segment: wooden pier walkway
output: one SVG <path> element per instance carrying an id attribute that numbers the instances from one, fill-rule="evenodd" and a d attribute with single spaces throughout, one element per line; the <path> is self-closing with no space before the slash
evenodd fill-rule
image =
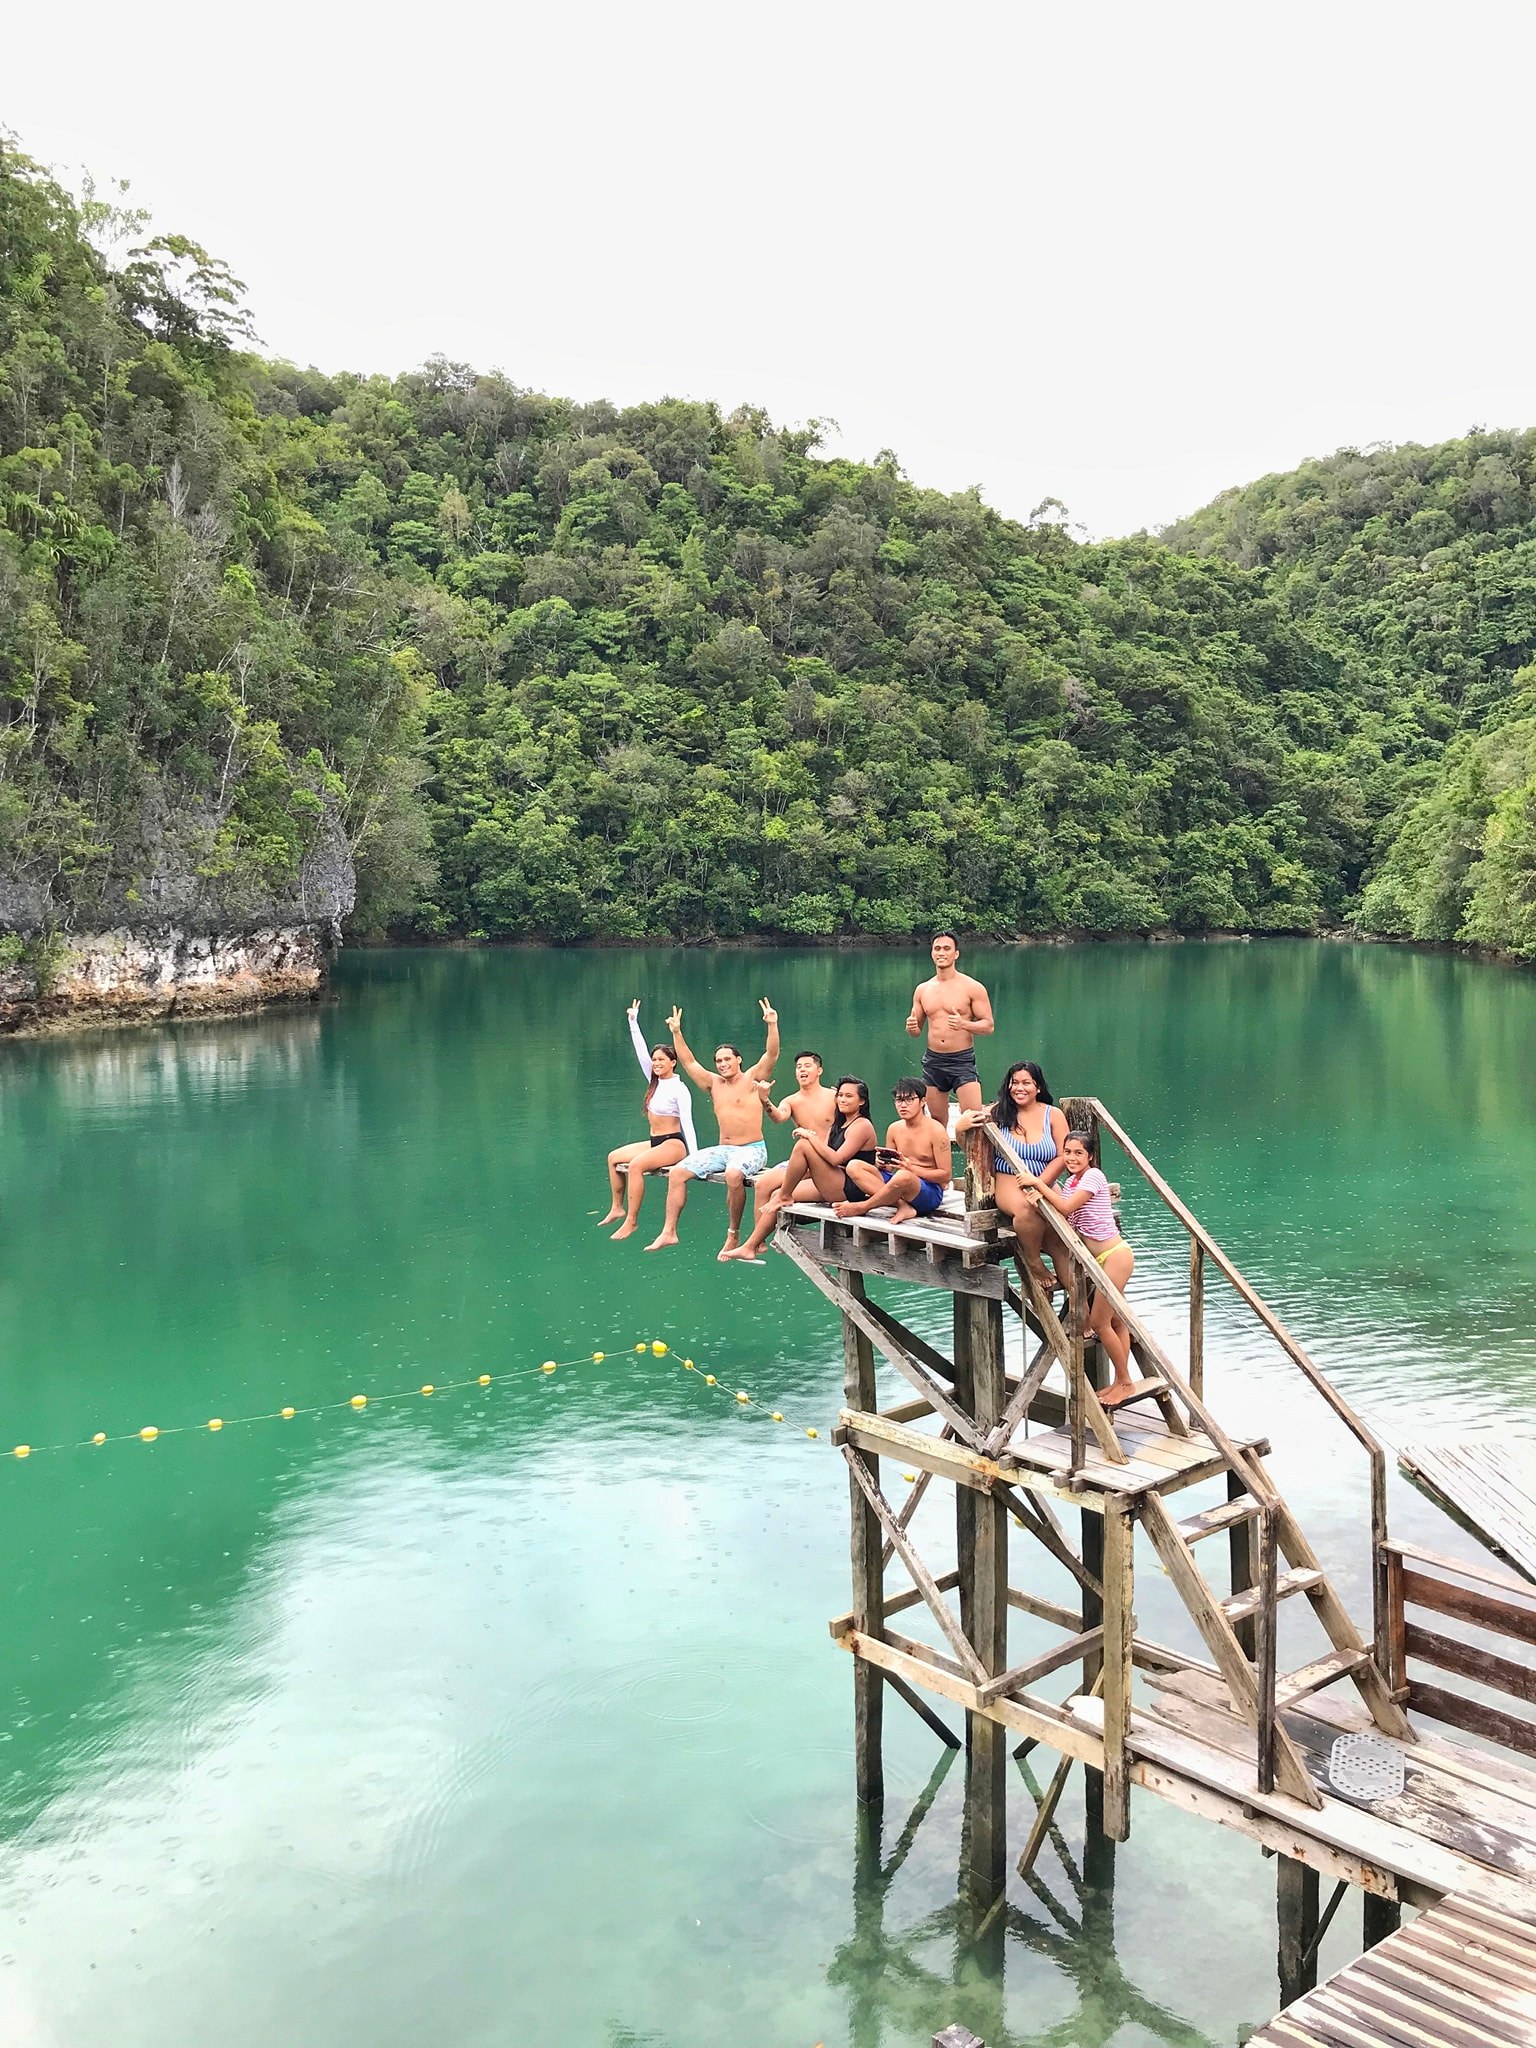
<path id="1" fill-rule="evenodd" d="M 1283 2004 L 1313 1989 L 1319 1936 L 1349 1886 L 1362 1893 L 1365 1940 L 1372 1950 L 1395 1931 L 1402 1906 L 1454 1909 L 1512 1925 L 1536 1920 L 1536 1588 L 1510 1574 L 1393 1540 L 1387 1528 L 1386 1451 L 1100 1101 L 1085 1098 L 1062 1105 L 1096 1152 L 1104 1135 L 1189 1234 L 1189 1337 L 1177 1360 L 1071 1233 L 1042 1211 L 1068 1298 L 1061 1308 L 1025 1265 L 992 1200 L 989 1145 L 972 1136 L 963 1192 L 932 1222 L 897 1225 L 879 1213 L 847 1219 L 818 1204 L 786 1207 L 774 1241 L 841 1316 L 847 1402 L 833 1435 L 849 1470 L 854 1602 L 830 1629 L 855 1662 L 855 1773 L 861 1801 L 883 1794 L 882 1701 L 887 1687 L 950 1746 L 944 1703 L 966 1712 L 966 1815 L 962 1880 L 980 1938 L 1006 1908 L 1009 1750 L 1053 1749 L 1060 1760 L 1035 1810 L 1018 1868 L 1027 1885 L 1071 1768 L 1086 1768 L 1089 1814 L 1111 1843 L 1128 1835 L 1134 1788 L 1245 1836 L 1276 1856 Z M 1361 1450 L 1366 1464 L 1372 1613 L 1360 1628 L 1267 1468 L 1270 1444 L 1224 1431 L 1208 1388 L 1204 1293 L 1219 1274 Z M 1328 2034 L 1274 2034 L 1290 2048 L 1461 2048 L 1536 2040 L 1528 2033 L 1367 2030 L 1335 2017 Z M 1096 1395 L 1105 1371 L 1086 1319 L 1096 1289 L 1128 1331 L 1141 1389 L 1135 1403 L 1106 1412 Z M 1143 1543 L 1171 1582 L 1200 1651 L 1147 1640 L 1135 1614 L 1137 1555 Z M 950 1293 L 954 1335 L 948 1355 L 870 1291 L 888 1280 Z M 1462 1513 L 1508 1532 L 1509 1493 L 1468 1483 Z M 948 1571 L 924 1558 L 935 1504 L 948 1505 Z M 1047 1570 L 1048 1583 L 1013 1583 L 1009 1545 Z M 910 1487 L 896 1506 L 881 1475 L 895 1465 Z M 1479 1747 L 1424 1729 L 1426 1721 L 1476 1737 Z M 1011 1361 L 1003 1334 L 1011 1316 L 1023 1342 Z M 1319 1879 L 1339 1888 L 1320 1914 Z M 881 1395 L 882 1367 L 906 1384 Z"/>
<path id="2" fill-rule="evenodd" d="M 1452 1895 L 1293 2004 L 1249 2039 L 1254 2048 L 1536 2048 L 1536 1921 Z"/>
<path id="3" fill-rule="evenodd" d="M 1486 1546 L 1536 1583 L 1536 1440 L 1480 1437 L 1460 1440 L 1404 1446 L 1399 1453 L 1399 1467 L 1410 1480 Z"/>

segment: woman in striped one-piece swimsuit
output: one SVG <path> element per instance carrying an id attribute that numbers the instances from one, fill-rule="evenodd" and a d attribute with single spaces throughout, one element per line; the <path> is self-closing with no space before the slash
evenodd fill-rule
<path id="1" fill-rule="evenodd" d="M 961 1113 L 956 1129 L 968 1129 L 989 1120 L 1006 1135 L 1009 1151 L 994 1145 L 995 1201 L 1014 1229 L 1023 1256 L 1037 1280 L 1048 1289 L 1064 1284 L 1053 1265 L 1042 1257 L 1046 1226 L 1039 1212 L 1034 1183 L 1049 1184 L 1062 1170 L 1061 1149 L 1067 1134 L 1066 1118 L 1054 1104 L 1040 1066 L 1032 1061 L 1017 1061 L 1006 1071 L 995 1103 L 982 1111 Z M 1019 1170 L 1032 1177 L 1030 1186 L 1020 1183 Z"/>

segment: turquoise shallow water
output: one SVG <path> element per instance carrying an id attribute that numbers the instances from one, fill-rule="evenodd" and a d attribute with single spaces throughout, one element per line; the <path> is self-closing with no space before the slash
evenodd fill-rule
<path id="1" fill-rule="evenodd" d="M 635 993 L 653 1030 L 676 998 L 698 1045 L 755 1037 L 758 993 L 778 1002 L 787 1040 L 885 1085 L 913 1062 L 901 1024 L 920 962 L 895 953 L 504 952 L 349 955 L 326 1006 L 239 1023 L 0 1048 L 2 1441 L 46 1445 L 154 1425 L 175 1433 L 0 1463 L 7 1559 L 0 1762 L 0 2034 L 25 2048 L 503 2044 L 916 2044 L 961 2017 L 990 2043 L 1225 2043 L 1273 2009 L 1271 1869 L 1250 1847 L 1138 1798 L 1112 1901 L 1047 1858 L 1055 1911 L 1017 1884 L 1001 1979 L 958 1944 L 953 1916 L 962 1770 L 944 1775 L 905 1851 L 901 1832 L 937 1761 L 931 1737 L 894 1704 L 880 1877 L 850 1794 L 849 1674 L 824 1625 L 846 1602 L 846 1482 L 823 1435 L 839 1404 L 840 1358 L 830 1315 L 785 1266 L 718 1268 L 719 1194 L 694 1197 L 679 1252 L 652 1257 L 597 1232 L 604 1150 L 637 1128 L 640 1088 L 621 1014 Z M 1393 1442 L 1447 1428 L 1526 1426 L 1536 1375 L 1536 978 L 1385 948 L 1277 943 L 975 952 L 1003 1023 L 995 1058 L 1039 1057 L 1057 1091 L 1101 1093 L 1352 1398 Z M 1226 1420 L 1271 1434 L 1277 1471 L 1347 1587 L 1364 1595 L 1363 1468 L 1298 1380 L 1217 1295 L 1208 1386 Z M 1138 1293 L 1177 1338 L 1183 1243 L 1126 1174 Z M 796 1419 L 779 1427 L 632 1344 L 656 1336 Z M 361 1390 L 371 1405 L 208 1434 L 205 1420 L 344 1400 Z M 1400 1486 L 1393 1525 L 1452 1549 L 1465 1541 Z M 1137 1605 L 1149 1634 L 1178 1634 L 1165 1582 L 1144 1568 Z M 381 1394 L 485 1374 L 492 1387 L 386 1404 Z M 925 1290 L 912 1318 L 939 1331 L 948 1298 Z M 609 1357 L 546 1377 L 528 1368 L 602 1349 Z M 1081 1813 L 1067 1802 L 1064 1844 L 1081 1850 Z"/>

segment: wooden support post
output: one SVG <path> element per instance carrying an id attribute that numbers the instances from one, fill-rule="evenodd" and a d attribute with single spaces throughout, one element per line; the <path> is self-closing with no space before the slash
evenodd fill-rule
<path id="1" fill-rule="evenodd" d="M 1085 1508 L 1080 1511 L 1080 1553 L 1087 1572 L 1102 1587 L 1105 1567 L 1104 1516 L 1098 1511 Z M 1104 1823 L 1104 1774 L 1085 1765 L 1085 1818 L 1088 1835 L 1102 1834 Z M 1088 1585 L 1081 1588 L 1082 1630 L 1101 1628 L 1105 1617 L 1103 1598 Z M 1100 1684 L 1104 1654 L 1099 1646 L 1083 1657 L 1082 1690 L 1087 1695 Z M 1085 1370 L 1095 1389 L 1104 1383 L 1105 1363 L 1101 1347 L 1095 1343 L 1086 1351 Z"/>
<path id="2" fill-rule="evenodd" d="M 1203 1399 L 1204 1329 L 1204 1249 L 1199 1240 L 1191 1235 L 1189 1266 L 1189 1384 L 1196 1395 Z"/>
<path id="3" fill-rule="evenodd" d="M 1401 1923 L 1401 1905 L 1399 1901 L 1387 1899 L 1369 1892 L 1363 1892 L 1363 1944 L 1366 1949 L 1372 1948 L 1389 1935 L 1397 1931 Z"/>
<path id="4" fill-rule="evenodd" d="M 964 1142 L 964 1198 L 967 1226 L 974 1234 L 995 1235 L 995 1191 L 993 1147 L 985 1131 L 978 1128 L 966 1132 Z"/>
<path id="5" fill-rule="evenodd" d="M 1257 1629 L 1257 1686 L 1258 1694 L 1257 1761 L 1259 1790 L 1272 1793 L 1275 1784 L 1277 1655 L 1278 1613 L 1277 1609 L 1278 1551 L 1274 1509 L 1266 1504 L 1260 1516 L 1259 1609 L 1254 1618 Z"/>
<path id="6" fill-rule="evenodd" d="M 883 1532 L 873 1507 L 850 1471 L 852 1611 L 856 1631 L 878 1638 L 883 1634 Z M 860 1802 L 873 1803 L 883 1797 L 883 1678 L 878 1668 L 863 1658 L 854 1658 L 856 1791 Z M 869 1336 L 846 1314 L 842 1319 L 846 1405 L 863 1413 L 873 1412 L 877 1404 L 874 1356 Z M 873 1483 L 879 1485 L 879 1462 L 874 1453 L 854 1452 Z M 865 1285 L 862 1276 L 851 1272 L 845 1277 L 850 1292 L 862 1300 Z"/>
<path id="7" fill-rule="evenodd" d="M 1104 1714 L 1103 1831 L 1115 1842 L 1127 1839 L 1129 1832 L 1129 1732 L 1132 1680 L 1134 1519 L 1125 1498 L 1106 1494 L 1102 1518 L 1103 1556 L 1103 1688 Z"/>
<path id="8" fill-rule="evenodd" d="M 1389 1688 L 1397 1695 L 1407 1687 L 1406 1621 L 1404 1603 L 1403 1562 L 1401 1555 L 1392 1549 L 1378 1554 L 1376 1563 L 1377 1577 L 1383 1588 L 1384 1677 Z"/>
<path id="9" fill-rule="evenodd" d="M 1316 1940 L 1319 1916 L 1319 1872 L 1281 1854 L 1277 1860 L 1278 1966 L 1281 2007 L 1286 2007 L 1317 1985 Z"/>
<path id="10" fill-rule="evenodd" d="M 956 1489 L 957 1555 L 962 1629 L 989 1677 L 1007 1669 L 1008 1590 L 1007 1579 L 1008 1522 L 1006 1507 L 991 1495 L 960 1486 Z M 1005 1728 L 985 1716 L 967 1713 L 966 1866 L 971 1902 L 977 1913 L 986 1913 L 1006 1884 L 1006 1801 L 1008 1754 Z M 985 1297 L 957 1294 L 954 1299 L 954 1349 L 956 1401 L 985 1432 L 1002 1414 L 1007 1402 L 1001 1304 Z"/>
<path id="11" fill-rule="evenodd" d="M 1235 1524 L 1229 1532 L 1231 1590 L 1234 1594 L 1250 1590 L 1257 1582 L 1258 1566 L 1257 1524 L 1251 1520 Z M 1234 1631 L 1245 1655 L 1252 1663 L 1257 1657 L 1257 1632 L 1255 1616 L 1234 1621 Z M 1238 1474 L 1229 1471 L 1227 1478 L 1228 1499 L 1233 1502 L 1246 1496 L 1247 1488 Z"/>

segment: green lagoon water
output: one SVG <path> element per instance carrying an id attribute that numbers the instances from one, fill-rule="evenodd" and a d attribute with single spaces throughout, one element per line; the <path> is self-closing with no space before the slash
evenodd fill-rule
<path id="1" fill-rule="evenodd" d="M 635 993 L 654 1032 L 675 998 L 698 1045 L 758 1038 L 756 995 L 778 1002 L 786 1039 L 885 1085 L 913 1062 L 902 1024 L 920 959 L 890 952 L 488 952 L 349 955 L 324 1007 L 249 1021 L 0 1048 L 0 1441 L 48 1445 L 155 1425 L 170 1433 L 0 1463 L 5 1708 L 0 1716 L 0 2037 L 12 2048 L 532 2048 L 547 2041 L 612 2048 L 912 2048 L 958 2017 L 990 2044 L 1227 2043 L 1273 2010 L 1272 1868 L 1253 1848 L 1138 1796 L 1112 1903 L 1046 1856 L 1054 1909 L 1014 1882 L 1002 1974 L 956 1939 L 961 1765 L 932 1786 L 933 1739 L 893 1701 L 880 1881 L 851 1796 L 849 1667 L 824 1625 L 846 1602 L 846 1480 L 823 1432 L 839 1406 L 840 1362 L 831 1315 L 787 1266 L 719 1268 L 720 1194 L 695 1194 L 679 1251 L 654 1257 L 597 1231 L 606 1147 L 638 1131 L 640 1087 L 622 1016 Z M 1349 1395 L 1394 1443 L 1437 1430 L 1530 1426 L 1536 1356 L 1536 977 L 1411 952 L 1281 941 L 1272 944 L 976 951 L 1003 1025 L 994 1058 L 1039 1057 L 1057 1091 L 1103 1094 Z M 1269 1433 L 1278 1475 L 1363 1610 L 1363 1465 L 1298 1378 L 1217 1293 L 1207 1389 L 1228 1423 Z M 1125 1174 L 1139 1295 L 1176 1339 L 1184 1245 Z M 633 1343 L 656 1337 L 759 1398 L 745 1409 Z M 206 1420 L 344 1400 L 362 1391 L 370 1407 L 207 1433 Z M 1179 1634 L 1166 1582 L 1145 1562 L 1137 1606 L 1149 1634 Z M 1466 1542 L 1400 1486 L 1394 1527 L 1453 1549 Z M 387 1404 L 379 1395 L 484 1374 L 492 1386 Z M 910 1313 L 939 1331 L 948 1297 L 924 1289 Z M 1354 1912 L 1341 1914 L 1324 1961 L 1359 1940 Z M 543 1376 L 528 1368 L 602 1349 L 607 1359 Z M 1077 1794 L 1062 1809 L 1067 1850 L 1082 1848 Z M 902 1827 L 927 1787 L 932 1803 L 903 1851 Z"/>

